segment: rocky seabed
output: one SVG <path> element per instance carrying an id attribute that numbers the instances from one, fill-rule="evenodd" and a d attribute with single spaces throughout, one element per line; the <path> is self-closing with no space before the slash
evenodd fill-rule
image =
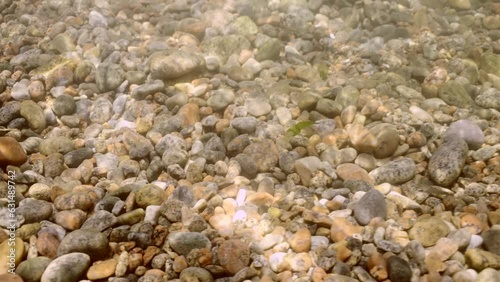
<path id="1" fill-rule="evenodd" d="M 488 282 L 500 280 L 500 2 L 477 0 L 226 0 L 98 0 L 0 0 L 0 165 L 2 172 L 0 191 L 0 282 L 66 282 L 89 281 L 130 282 L 195 281 L 203 282 L 296 281 Z"/>

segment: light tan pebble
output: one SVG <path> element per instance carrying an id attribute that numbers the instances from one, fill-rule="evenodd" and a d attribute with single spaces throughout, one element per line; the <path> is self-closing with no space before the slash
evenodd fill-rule
<path id="1" fill-rule="evenodd" d="M 36 248 L 40 254 L 40 255 L 45 256 L 51 259 L 57 258 L 57 254 L 58 248 L 60 244 L 59 240 L 53 235 L 47 232 L 42 232 L 38 237 L 36 241 Z"/>
<path id="2" fill-rule="evenodd" d="M 143 276 L 146 272 L 148 269 L 144 266 L 140 265 L 142 266 L 139 266 L 135 269 L 134 274 L 138 276 Z"/>
<path id="3" fill-rule="evenodd" d="M 282 273 L 287 270 L 290 270 L 291 267 L 289 263 L 285 258 L 287 254 L 284 252 L 277 252 L 270 255 L 268 260 L 269 262 L 269 266 L 273 271 L 278 273 Z"/>
<path id="4" fill-rule="evenodd" d="M 477 282 L 485 282 L 496 281 L 500 281 L 500 271 L 496 270 L 492 268 L 486 268 L 480 272 L 477 278 Z"/>
<path id="5" fill-rule="evenodd" d="M 441 259 L 439 255 L 435 252 L 431 252 L 426 256 L 425 261 L 426 264 L 428 269 L 433 271 L 440 272 L 445 270 L 446 268 L 446 266 Z"/>
<path id="6" fill-rule="evenodd" d="M 17 236 L 14 241 L 7 240 L 3 241 L 0 245 L 0 274 L 7 273 L 10 268 L 15 268 L 21 261 L 24 254 L 24 245 L 22 240 Z M 8 256 L 12 253 L 10 251 L 13 245 L 15 245 L 14 260 L 14 264 L 15 265 L 11 266 L 10 257 Z"/>
<path id="7" fill-rule="evenodd" d="M 410 108 L 409 109 L 412 114 L 421 121 L 424 122 L 428 122 L 432 123 L 433 121 L 433 119 L 431 115 L 427 112 L 421 108 L 417 106 L 410 106 Z"/>
<path id="8" fill-rule="evenodd" d="M 31 235 L 29 239 L 29 246 L 28 250 L 27 259 L 29 259 L 34 258 L 38 256 L 38 250 L 36 245 L 37 241 L 37 237 L 35 235 Z"/>
<path id="9" fill-rule="evenodd" d="M 473 234 L 479 234 L 483 231 L 485 231 L 489 228 L 486 222 L 483 222 L 480 218 L 473 214 L 467 213 L 460 215 L 460 227 L 467 228 Z"/>
<path id="10" fill-rule="evenodd" d="M 302 213 L 302 217 L 305 221 L 312 222 L 319 225 L 321 227 L 326 227 L 328 228 L 332 226 L 333 222 L 331 218 L 327 215 L 316 212 L 309 210 L 304 210 Z"/>
<path id="11" fill-rule="evenodd" d="M 178 256 L 174 259 L 173 266 L 173 270 L 177 273 L 179 273 L 183 270 L 188 267 L 187 262 L 184 256 L 180 255 L 182 256 Z"/>
<path id="12" fill-rule="evenodd" d="M 387 263 L 385 259 L 379 252 L 375 251 L 368 259 L 367 264 L 370 274 L 378 281 L 382 281 L 388 278 L 388 276 Z"/>
<path id="13" fill-rule="evenodd" d="M 458 243 L 449 238 L 440 238 L 437 242 L 432 251 L 430 252 L 435 252 L 438 257 L 443 262 L 447 260 L 457 251 L 459 247 Z"/>
<path id="14" fill-rule="evenodd" d="M 376 148 L 378 144 L 377 139 L 369 130 L 365 129 L 362 125 L 358 124 L 354 124 L 348 131 L 349 138 L 352 145 L 359 153 L 371 153 Z"/>
<path id="15" fill-rule="evenodd" d="M 68 210 L 57 212 L 55 215 L 55 222 L 65 228 L 72 231 L 72 230 L 76 230 L 80 228 L 85 221 L 87 217 L 87 214 L 83 211 L 79 209 L 71 209 L 73 210 Z"/>
<path id="16" fill-rule="evenodd" d="M 418 214 L 413 210 L 405 210 L 401 215 L 398 220 L 399 224 L 406 230 L 410 229 L 416 221 L 418 217 Z"/>
<path id="17" fill-rule="evenodd" d="M 326 275 L 327 275 L 324 269 L 320 268 L 322 267 L 315 266 L 313 269 L 311 276 L 313 282 L 322 282 Z"/>
<path id="18" fill-rule="evenodd" d="M 337 171 L 336 171 L 338 176 L 345 181 L 346 180 L 362 180 L 372 185 L 376 184 L 373 178 L 369 176 L 368 172 L 359 166 L 355 164 L 349 163 L 344 163 L 346 164 L 341 164 L 337 166 Z"/>
<path id="19" fill-rule="evenodd" d="M 118 277 L 124 277 L 127 272 L 128 267 L 129 263 L 129 256 L 127 252 L 125 251 L 123 251 L 120 255 L 116 266 L 115 275 Z"/>
<path id="20" fill-rule="evenodd" d="M 410 239 L 420 241 L 424 247 L 434 246 L 438 239 L 446 236 L 450 231 L 450 227 L 441 219 L 437 217 L 427 217 L 423 216 L 418 219 L 413 226 L 409 231 Z"/>
<path id="21" fill-rule="evenodd" d="M 289 263 L 291 267 L 292 271 L 298 272 L 302 271 L 306 271 L 313 266 L 313 262 L 311 257 L 309 253 L 300 253 L 289 256 L 288 259 Z"/>
<path id="22" fill-rule="evenodd" d="M 341 217 L 337 217 L 332 220 L 332 223 L 330 231 L 330 238 L 331 238 L 333 242 L 341 242 L 341 241 L 346 239 L 346 238 L 355 234 L 361 234 L 363 227 L 354 225 L 346 219 Z"/>
<path id="23" fill-rule="evenodd" d="M 109 277 L 115 274 L 116 267 L 117 265 L 117 261 L 113 259 L 109 259 L 104 261 L 99 261 L 95 263 L 88 269 L 87 274 L 87 278 L 90 280 L 95 280 L 104 279 Z"/>
<path id="24" fill-rule="evenodd" d="M 490 268 L 499 269 L 500 267 L 500 256 L 487 251 L 482 250 L 480 249 L 474 248 L 466 251 L 465 254 L 466 263 L 475 270 L 480 271 L 486 268 Z"/>
<path id="25" fill-rule="evenodd" d="M 50 201 L 50 192 L 51 188 L 47 185 L 42 183 L 35 183 L 29 188 L 28 193 L 30 197 L 36 199 L 41 200 Z"/>
<path id="26" fill-rule="evenodd" d="M 290 244 L 291 249 L 298 253 L 304 252 L 308 252 L 310 250 L 311 244 L 311 233 L 309 229 L 307 228 L 300 228 L 296 233 L 292 235 L 288 241 L 289 245 Z"/>
<path id="27" fill-rule="evenodd" d="M 143 255 L 140 253 L 130 253 L 129 255 L 129 259 L 128 272 L 132 273 L 133 272 L 134 272 L 136 268 L 143 264 Z"/>
<path id="28" fill-rule="evenodd" d="M 337 242 L 332 245 L 332 249 L 336 251 L 336 258 L 337 260 L 345 262 L 351 256 L 352 252 L 347 246 L 347 242 L 346 240 L 342 240 L 342 241 Z"/>
<path id="29" fill-rule="evenodd" d="M 19 275 L 10 273 L 4 273 L 0 274 L 0 281 L 5 282 L 23 282 L 23 280 Z"/>
<path id="30" fill-rule="evenodd" d="M 273 204 L 274 198 L 272 195 L 266 192 L 256 192 L 252 193 L 248 193 L 248 195 L 246 199 L 246 202 L 251 203 L 257 206 L 269 207 Z"/>
<path id="31" fill-rule="evenodd" d="M 373 187 L 381 193 L 385 195 L 389 193 L 390 192 L 392 187 L 390 183 L 382 183 Z"/>

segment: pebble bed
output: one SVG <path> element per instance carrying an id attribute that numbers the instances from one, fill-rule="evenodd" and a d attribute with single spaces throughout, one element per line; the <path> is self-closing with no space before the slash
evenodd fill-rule
<path id="1" fill-rule="evenodd" d="M 429 281 L 500 282 L 500 2 L 475 0 L 255 0 L 119 0 L 0 0 L 0 165 L 4 171 L 0 187 L 0 259 L 0 282 L 37 282 L 107 281 L 112 282 L 223 281 L 363 281 L 424 282 Z M 15 274 L 9 269 L 11 215 L 9 179 L 15 181 Z"/>

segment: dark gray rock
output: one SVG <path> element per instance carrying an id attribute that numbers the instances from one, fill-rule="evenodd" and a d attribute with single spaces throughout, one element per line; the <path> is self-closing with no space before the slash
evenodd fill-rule
<path id="1" fill-rule="evenodd" d="M 386 219 L 387 215 L 387 206 L 384 195 L 375 189 L 371 189 L 363 195 L 359 201 L 354 204 L 354 208 L 353 210 L 354 214 L 354 218 L 362 225 L 367 225 L 372 218 L 379 217 Z"/>

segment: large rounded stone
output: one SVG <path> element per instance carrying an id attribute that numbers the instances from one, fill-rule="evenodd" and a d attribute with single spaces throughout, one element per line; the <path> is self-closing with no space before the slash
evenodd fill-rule
<path id="1" fill-rule="evenodd" d="M 386 123 L 381 123 L 383 124 L 378 124 L 368 129 L 374 135 L 377 140 L 377 145 L 374 150 L 373 153 L 376 158 L 385 158 L 391 156 L 395 152 L 398 147 L 399 143 L 399 135 L 394 125 Z"/>
<path id="2" fill-rule="evenodd" d="M 468 152 L 468 147 L 465 141 L 461 139 L 455 139 L 441 145 L 429 160 L 428 172 L 431 179 L 437 184 L 443 186 L 451 186 L 460 175 L 465 164 Z"/>
<path id="3" fill-rule="evenodd" d="M 0 167 L 5 167 L 8 165 L 19 166 L 27 161 L 27 155 L 25 151 L 18 141 L 11 137 L 0 137 Z"/>
<path id="4" fill-rule="evenodd" d="M 26 260 L 20 263 L 16 270 L 16 274 L 22 277 L 24 282 L 36 282 L 40 281 L 43 273 L 52 260 L 46 257 L 35 257 Z"/>
<path id="5" fill-rule="evenodd" d="M 98 229 L 79 229 L 81 230 L 76 230 L 66 235 L 61 242 L 58 249 L 58 256 L 60 256 L 76 252 L 83 253 L 89 255 L 92 260 L 100 260 L 105 258 L 109 256 L 110 254 L 109 242 L 105 234 L 101 233 Z"/>
<path id="6" fill-rule="evenodd" d="M 447 224 L 441 219 L 437 217 L 423 217 L 418 219 L 408 233 L 411 240 L 417 240 L 425 247 L 429 247 L 435 245 L 438 240 L 443 237 L 447 236 L 450 230 Z"/>
<path id="7" fill-rule="evenodd" d="M 79 281 L 80 276 L 87 270 L 90 265 L 91 259 L 88 254 L 77 252 L 62 255 L 54 260 L 48 265 L 41 278 L 40 282 L 75 282 Z"/>
<path id="8" fill-rule="evenodd" d="M 29 127 L 36 132 L 40 132 L 44 130 L 47 126 L 47 124 L 44 113 L 42 109 L 39 105 L 34 102 L 30 100 L 26 100 L 21 102 L 20 115 L 25 118 L 28 123 Z"/>
<path id="9" fill-rule="evenodd" d="M 209 239 L 204 235 L 200 233 L 196 232 L 174 232 L 169 235 L 166 242 L 168 242 L 169 246 L 176 252 L 181 255 L 187 256 L 193 249 L 203 249 L 201 248 L 211 249 L 211 243 Z"/>
<path id="10" fill-rule="evenodd" d="M 452 123 L 448 129 L 445 132 L 443 137 L 445 141 L 451 141 L 458 138 L 463 139 L 471 150 L 475 150 L 480 149 L 485 140 L 485 137 L 483 132 L 479 126 L 475 123 L 471 121 L 467 120 L 459 120 Z"/>

